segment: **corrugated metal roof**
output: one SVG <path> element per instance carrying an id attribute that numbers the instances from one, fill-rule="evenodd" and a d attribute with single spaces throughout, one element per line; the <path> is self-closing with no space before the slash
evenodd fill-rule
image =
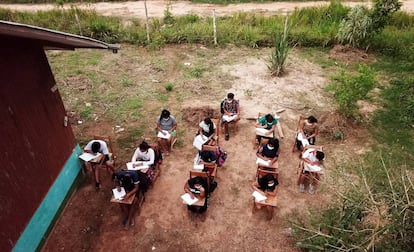
<path id="1" fill-rule="evenodd" d="M 0 21 L 0 37 L 8 37 L 23 38 L 37 41 L 41 43 L 45 49 L 75 50 L 73 49 L 78 48 L 86 48 L 107 49 L 111 50 L 116 53 L 120 46 L 117 44 L 110 44 L 97 40 L 90 38 L 49 29 L 23 24 L 5 21 Z"/>

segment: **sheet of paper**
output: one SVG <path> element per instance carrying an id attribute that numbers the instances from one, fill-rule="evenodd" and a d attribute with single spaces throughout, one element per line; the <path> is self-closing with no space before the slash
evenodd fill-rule
<path id="1" fill-rule="evenodd" d="M 196 170 L 203 170 L 204 168 L 204 164 L 195 164 L 193 168 Z"/>
<path id="2" fill-rule="evenodd" d="M 309 163 L 304 163 L 304 170 L 307 171 L 313 172 L 322 173 L 322 169 L 321 166 L 308 164 Z"/>
<path id="3" fill-rule="evenodd" d="M 162 130 L 162 132 L 160 131 L 158 132 L 157 137 L 165 139 L 169 139 L 171 136 L 171 134 L 167 131 L 166 130 Z M 163 131 L 165 134 L 165 135 L 162 133 Z"/>
<path id="4" fill-rule="evenodd" d="M 194 139 L 193 144 L 193 146 L 197 148 L 199 150 L 203 149 L 202 148 L 202 146 L 206 141 L 207 143 L 208 138 L 206 136 L 204 141 L 201 135 L 197 135 Z"/>
<path id="5" fill-rule="evenodd" d="M 101 156 L 103 154 L 99 153 L 95 154 L 85 152 L 84 154 L 83 152 L 83 154 L 79 156 L 79 158 L 87 162 L 91 161 Z"/>
<path id="6" fill-rule="evenodd" d="M 272 135 L 273 134 L 269 134 L 270 131 L 266 129 L 262 128 L 255 128 L 256 134 L 257 135 L 268 137 L 271 137 Z"/>
<path id="7" fill-rule="evenodd" d="M 191 205 L 198 201 L 198 199 L 196 198 L 192 199 L 190 194 L 188 193 L 184 193 L 186 194 L 181 195 L 182 201 L 183 199 L 185 203 L 189 205 Z"/>
<path id="8" fill-rule="evenodd" d="M 223 115 L 223 120 L 228 121 L 226 122 L 231 122 L 233 120 L 237 117 L 237 115 L 233 115 L 231 116 L 227 115 Z"/>
<path id="9" fill-rule="evenodd" d="M 258 191 L 254 191 L 252 194 L 252 195 L 255 199 L 256 203 L 257 202 L 263 201 L 267 199 L 267 197 L 263 195 L 259 192 Z"/>
<path id="10" fill-rule="evenodd" d="M 127 164 L 126 162 L 127 169 L 130 170 L 141 170 L 149 168 L 149 166 L 148 165 L 144 165 L 136 166 L 134 167 L 132 162 L 128 162 Z"/>
<path id="11" fill-rule="evenodd" d="M 257 164 L 266 166 L 270 166 L 270 162 L 272 161 L 268 160 L 267 161 L 260 158 L 257 158 L 256 163 Z"/>
<path id="12" fill-rule="evenodd" d="M 120 200 L 122 200 L 126 194 L 126 192 L 124 188 L 125 187 L 121 187 L 121 191 L 118 191 L 117 188 L 112 189 L 113 194 L 115 199 Z"/>
<path id="13" fill-rule="evenodd" d="M 298 134 L 297 138 L 300 142 L 301 141 L 303 147 L 307 146 L 308 144 L 309 146 L 309 142 L 308 139 L 307 139 L 303 136 L 301 132 L 299 133 Z"/>

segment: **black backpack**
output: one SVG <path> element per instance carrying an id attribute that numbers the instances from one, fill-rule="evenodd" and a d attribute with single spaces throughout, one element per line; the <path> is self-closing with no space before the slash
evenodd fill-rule
<path id="1" fill-rule="evenodd" d="M 224 104 L 226 100 L 224 99 L 220 104 L 220 110 L 221 114 L 224 114 Z"/>
<path id="2" fill-rule="evenodd" d="M 200 158 L 205 162 L 211 162 L 216 161 L 216 156 L 214 152 L 212 151 L 205 150 L 201 150 L 200 153 Z"/>

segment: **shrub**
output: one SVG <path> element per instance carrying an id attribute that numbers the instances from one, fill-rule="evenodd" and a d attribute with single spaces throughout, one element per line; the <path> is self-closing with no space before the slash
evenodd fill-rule
<path id="1" fill-rule="evenodd" d="M 326 89 L 328 91 L 333 91 L 335 99 L 339 106 L 339 111 L 345 115 L 345 116 L 358 118 L 357 109 L 357 101 L 359 100 L 366 99 L 369 91 L 373 89 L 376 83 L 374 70 L 365 65 L 359 65 L 358 74 L 353 75 L 347 74 L 343 71 L 338 75 L 333 78 L 334 82 L 328 85 Z"/>
<path id="2" fill-rule="evenodd" d="M 165 87 L 166 91 L 172 91 L 174 86 L 172 83 L 167 83 Z"/>
<path id="3" fill-rule="evenodd" d="M 356 6 L 349 12 L 347 18 L 342 21 L 339 26 L 338 32 L 336 36 L 338 40 L 341 44 L 348 44 L 354 47 L 360 47 L 366 44 L 366 41 L 369 34 L 369 29 L 371 25 L 371 20 L 368 15 L 369 12 L 367 8 L 363 6 Z"/>

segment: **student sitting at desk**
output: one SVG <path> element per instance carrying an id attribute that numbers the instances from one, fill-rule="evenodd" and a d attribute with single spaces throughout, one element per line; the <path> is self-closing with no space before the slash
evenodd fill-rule
<path id="1" fill-rule="evenodd" d="M 124 201 L 130 198 L 130 197 L 134 197 L 132 204 L 119 204 L 122 212 L 122 224 L 125 229 L 129 229 L 130 226 L 134 226 L 135 223 L 134 218 L 136 211 L 138 207 L 138 198 L 137 200 L 138 195 L 139 185 L 141 181 L 136 171 L 120 171 L 114 175 L 114 182 L 119 192 L 122 186 L 125 190 L 126 194 L 124 197 Z"/>
<path id="2" fill-rule="evenodd" d="M 158 133 L 157 137 L 158 145 L 160 146 L 163 153 L 168 156 L 171 149 L 171 147 L 172 141 L 176 134 L 177 123 L 176 119 L 172 116 L 168 110 L 164 109 L 161 113 L 157 120 L 157 127 Z"/>
<path id="3" fill-rule="evenodd" d="M 303 150 L 303 148 L 310 144 L 311 145 L 315 145 L 316 141 L 316 137 L 319 133 L 319 131 L 318 120 L 313 116 L 306 117 L 300 116 L 300 120 L 304 120 L 300 126 L 297 136 L 296 142 L 296 146 L 298 150 Z"/>
<path id="4" fill-rule="evenodd" d="M 217 138 L 217 127 L 209 117 L 206 117 L 204 120 L 199 123 L 199 129 L 198 133 L 201 137 L 204 142 L 204 144 L 213 145 L 214 145 Z"/>
<path id="5" fill-rule="evenodd" d="M 84 152 L 95 154 L 102 153 L 100 154 L 104 154 L 97 160 L 94 159 L 93 161 L 86 162 L 86 166 L 91 168 L 95 176 L 96 188 L 97 189 L 101 188 L 100 181 L 99 168 L 105 165 L 108 171 L 111 175 L 114 174 L 114 168 L 113 163 L 114 162 L 110 161 L 109 152 L 106 142 L 101 140 L 91 140 L 84 148 Z"/>
<path id="6" fill-rule="evenodd" d="M 272 138 L 268 140 L 270 141 L 266 144 L 261 145 L 257 151 L 256 155 L 258 158 L 257 164 L 261 165 L 265 165 L 263 166 L 278 168 L 276 163 L 278 159 L 279 149 L 279 143 L 278 139 Z M 263 160 L 265 162 L 260 162 Z"/>
<path id="7" fill-rule="evenodd" d="M 258 141 L 258 142 L 260 146 L 262 138 L 269 139 L 274 137 L 275 135 L 275 131 L 278 120 L 275 118 L 270 114 L 266 114 L 266 115 L 259 118 L 255 126 L 257 128 L 259 128 L 267 130 L 266 132 L 266 136 L 260 135 L 257 134 L 256 137 Z"/>
<path id="8" fill-rule="evenodd" d="M 305 179 L 311 174 L 311 181 L 309 185 L 309 193 L 314 194 L 320 178 L 320 174 L 323 174 L 322 166 L 325 156 L 324 152 L 318 150 L 310 145 L 307 145 L 301 157 L 303 161 L 303 167 L 302 172 L 299 179 L 299 186 L 300 192 L 305 192 Z"/>
<path id="9" fill-rule="evenodd" d="M 207 184 L 206 179 L 198 176 L 188 180 L 184 187 L 184 191 L 190 195 L 192 199 L 196 198 L 200 200 L 204 200 L 205 198 L 204 204 L 203 206 L 187 205 L 188 210 L 189 210 L 196 213 L 203 213 L 207 210 L 208 204 L 208 199 Z"/>
<path id="10" fill-rule="evenodd" d="M 252 188 L 260 193 L 265 196 L 276 196 L 278 188 L 279 187 L 277 187 L 279 183 L 277 178 L 275 178 L 272 174 L 268 174 L 263 177 L 260 178 L 252 184 Z M 266 208 L 268 212 L 268 219 L 271 219 L 273 216 L 273 206 L 266 206 Z M 255 201 L 255 208 L 260 209 L 262 205 L 258 204 Z"/>
<path id="11" fill-rule="evenodd" d="M 224 126 L 225 140 L 228 141 L 230 136 L 229 135 L 229 123 L 234 122 L 236 122 L 240 120 L 240 108 L 239 103 L 238 101 L 234 99 L 234 94 L 232 93 L 228 93 L 227 95 L 227 99 L 224 100 L 223 103 L 222 107 L 223 111 L 222 121 Z"/>
<path id="12" fill-rule="evenodd" d="M 133 166 L 139 166 L 141 165 L 150 167 L 154 165 L 155 155 L 154 149 L 150 148 L 150 147 L 148 143 L 144 141 L 142 141 L 142 142 L 139 146 L 135 151 L 131 161 L 133 164 Z"/>

